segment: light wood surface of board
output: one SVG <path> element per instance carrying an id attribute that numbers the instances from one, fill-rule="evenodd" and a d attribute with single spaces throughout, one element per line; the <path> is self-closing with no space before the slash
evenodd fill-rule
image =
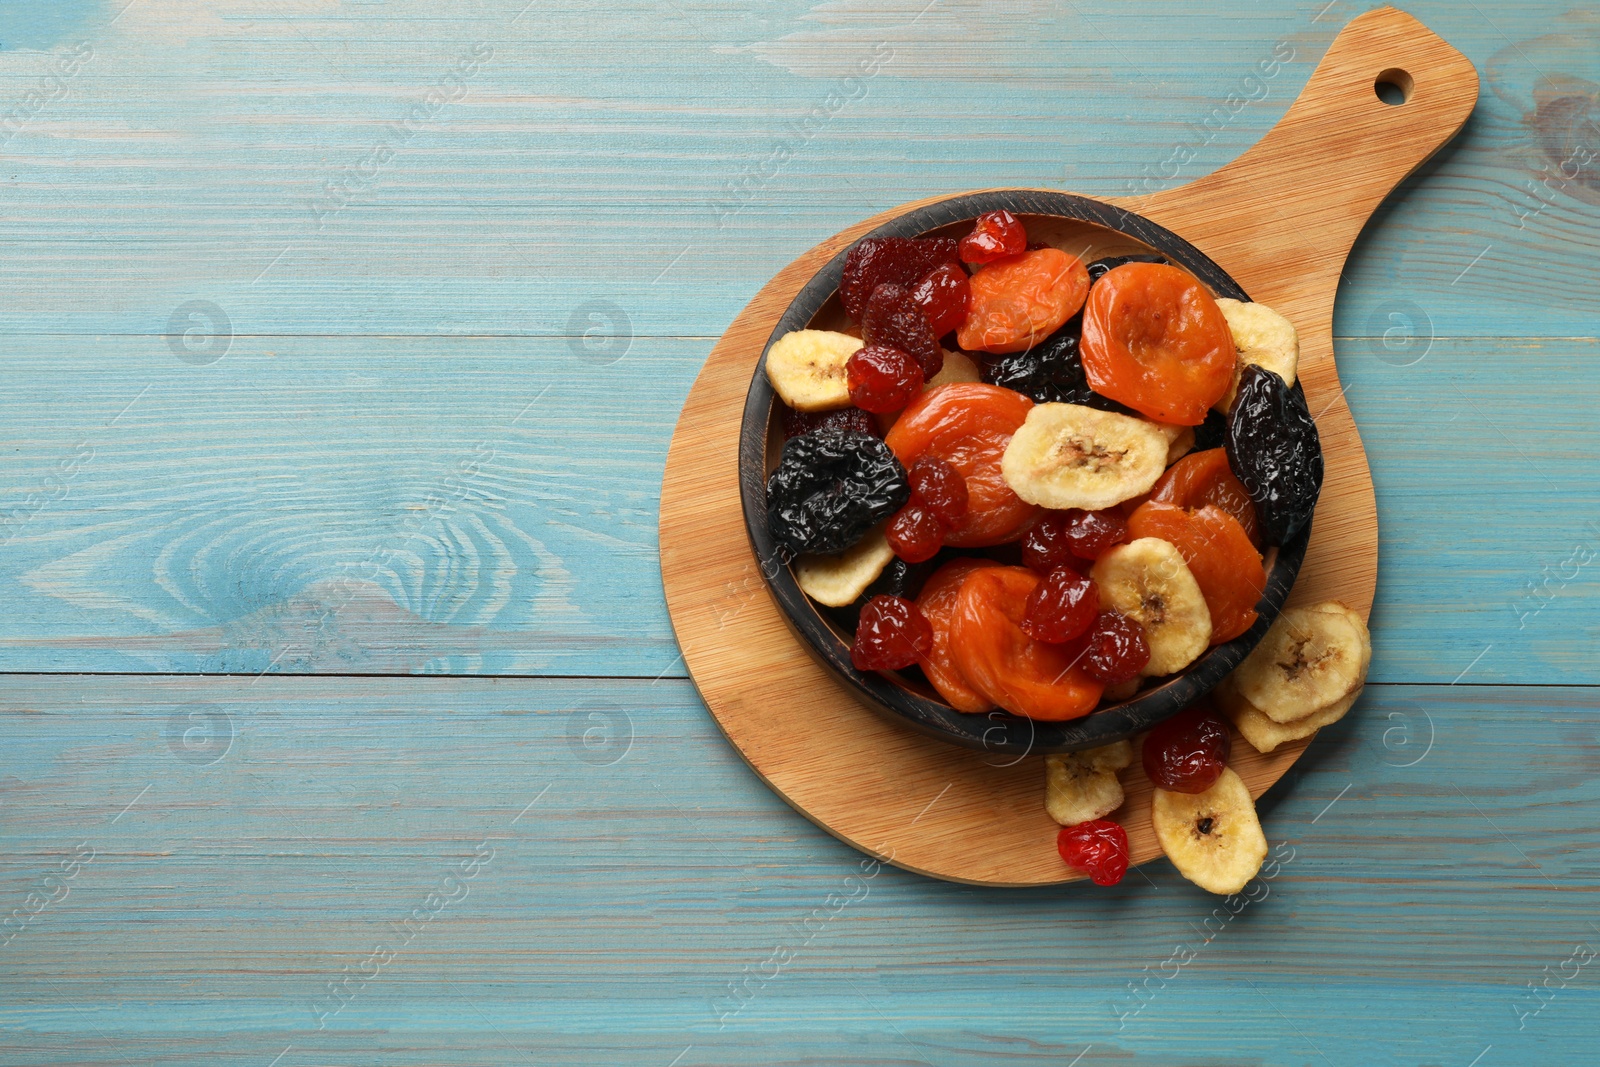
<path id="1" fill-rule="evenodd" d="M 829 239 L 785 268 L 755 298 L 714 348 L 686 403 L 666 462 L 661 517 L 662 572 L 670 614 L 690 672 L 720 726 L 756 772 L 795 808 L 845 841 L 907 869 L 954 881 L 1009 886 L 1061 883 L 1086 877 L 1061 863 L 1052 846 L 1057 827 L 1043 810 L 1043 758 L 976 753 L 913 734 L 871 711 L 812 658 L 770 597 L 748 595 L 761 580 L 742 520 L 736 465 L 740 418 L 750 377 L 777 320 L 816 270 L 863 233 L 936 197 L 878 215 Z M 1306 558 L 1289 603 L 1336 599 L 1369 615 L 1377 577 L 1378 515 L 1365 455 L 1332 356 L 1332 314 L 1338 279 L 1355 237 L 1382 199 L 1461 129 L 1477 98 L 1477 75 L 1470 62 L 1408 15 L 1387 7 L 1358 17 L 1340 33 L 1290 111 L 1257 147 L 1204 180 L 1127 203 L 1211 255 L 1253 296 L 1288 315 L 1301 335 L 1300 375 L 1322 439 L 1326 474 Z M 1162 855 L 1148 818 L 1151 785 L 1137 764 L 1124 773 L 1126 801 L 1112 817 L 1127 828 L 1134 864 Z M 1257 797 L 1281 777 L 1310 741 L 1284 745 L 1265 757 L 1239 741 L 1233 766 Z M 1386 104 L 1374 90 L 1380 75 L 1402 69 L 1410 92 L 1403 104 Z M 1330 154 L 1347 162 L 1357 178 L 1334 176 L 1325 165 Z"/>

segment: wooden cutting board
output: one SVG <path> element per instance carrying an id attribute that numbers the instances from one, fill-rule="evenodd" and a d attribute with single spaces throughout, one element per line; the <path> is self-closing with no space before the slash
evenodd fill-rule
<path id="1" fill-rule="evenodd" d="M 1043 810 L 1043 759 L 977 753 L 914 734 L 869 710 L 810 657 L 766 591 L 745 532 L 736 477 L 741 411 L 754 369 L 778 318 L 811 275 L 861 235 L 910 209 L 947 199 L 936 196 L 850 226 L 798 258 L 762 288 L 714 347 L 684 406 L 669 451 L 663 483 L 660 526 L 661 564 L 668 607 L 686 664 L 710 711 L 734 747 L 771 788 L 807 817 L 842 840 L 909 870 L 958 882 L 1008 887 L 1060 883 L 1080 878 L 1055 853 L 1056 826 Z M 1217 172 L 1175 189 L 1113 201 L 1176 232 L 1210 256 L 1256 299 L 1284 313 L 1301 332 L 1300 374 L 1324 444 L 1326 473 L 1309 550 L 1289 603 L 1336 599 L 1369 614 L 1377 576 L 1377 517 L 1370 470 L 1335 367 L 1330 324 L 1341 270 L 1357 235 L 1384 197 L 1460 130 L 1478 98 L 1477 72 L 1466 58 L 1407 14 L 1387 7 L 1355 18 L 1342 30 L 1286 115 L 1258 144 Z M 1161 855 L 1148 819 L 1151 786 L 1136 766 L 1123 773 L 1128 800 L 1113 817 L 1128 829 L 1135 864 Z M 1287 745 L 1264 757 L 1236 738 L 1232 763 L 1257 797 L 1285 774 L 1309 742 Z M 1377 93 L 1380 80 L 1406 93 L 1404 103 L 1388 104 Z"/>

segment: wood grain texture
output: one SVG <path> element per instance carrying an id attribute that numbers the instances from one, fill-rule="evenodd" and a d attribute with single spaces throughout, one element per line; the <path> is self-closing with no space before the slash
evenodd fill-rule
<path id="1" fill-rule="evenodd" d="M 661 511 L 662 570 L 669 611 L 691 675 L 728 738 L 764 780 L 806 816 L 852 845 L 914 871 L 965 883 L 1017 886 L 1058 883 L 1087 877 L 1062 865 L 1048 844 L 1056 827 L 1041 808 L 1043 761 L 958 750 L 883 720 L 828 674 L 788 626 L 776 601 L 757 598 L 730 626 L 726 591 L 761 581 L 739 505 L 737 442 L 745 392 L 766 342 L 801 285 L 860 235 L 920 203 L 878 215 L 829 239 L 785 268 L 758 294 L 714 348 L 686 403 L 667 461 Z M 1477 99 L 1477 78 L 1470 62 L 1408 15 L 1385 8 L 1356 18 L 1342 31 L 1286 118 L 1253 151 L 1199 183 L 1137 201 L 1138 208 L 1217 260 L 1252 296 L 1284 312 L 1302 334 L 1300 377 L 1321 436 L 1326 472 L 1307 554 L 1288 604 L 1336 599 L 1369 615 L 1377 576 L 1377 512 L 1361 441 L 1344 400 L 1332 352 L 1331 320 L 1340 269 L 1362 225 L 1385 196 L 1457 132 Z M 1257 797 L 1282 776 L 1309 743 L 1299 741 L 1263 757 L 1240 743 L 1234 767 Z M 1416 87 L 1406 104 L 1391 108 L 1372 91 L 1378 75 L 1403 61 Z M 1124 819 L 1135 865 L 1162 855 L 1153 829 L 1142 821 Z M 1137 766 L 1125 774 L 1128 812 L 1147 807 L 1151 786 Z M 1317 182 L 1328 152 L 1354 163 L 1360 181 Z"/>
<path id="2" fill-rule="evenodd" d="M 8 1064 L 266 1063 L 292 1045 L 281 1064 L 454 1062 L 649 1065 L 742 1063 L 1024 1064 L 1117 1063 L 1321 1064 L 1374 1063 L 1464 1065 L 1491 1043 L 1500 1062 L 1583 1063 L 1599 998 L 1585 973 L 1518 1030 L 1526 987 L 1593 933 L 1600 700 L 1593 689 L 1374 686 L 1261 804 L 1265 831 L 1288 861 L 1262 898 L 1232 919 L 1161 861 L 1109 891 L 1086 885 L 1008 891 L 953 885 L 892 869 L 862 870 L 860 855 L 800 820 L 741 765 L 686 682 L 463 679 L 118 678 L 10 678 L 0 714 L 8 761 L 0 783 L 0 897 L 7 915 L 82 841 L 95 855 L 54 902 L 0 950 L 0 1054 Z M 494 856 L 319 1032 L 312 1005 L 486 841 Z M 1160 966 L 1181 943 L 1197 956 L 1174 977 Z M 1138 1004 L 1127 984 L 1149 981 L 1145 1008 L 1119 1021 Z M 186 746 L 172 720 L 203 728 Z M 790 962 L 762 966 L 782 946 Z"/>

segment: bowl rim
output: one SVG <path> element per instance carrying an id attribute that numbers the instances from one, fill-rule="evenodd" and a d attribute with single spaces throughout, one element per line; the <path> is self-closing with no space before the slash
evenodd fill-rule
<path id="1" fill-rule="evenodd" d="M 857 671 L 850 662 L 849 648 L 799 586 L 768 530 L 766 506 L 767 444 L 775 397 L 765 372 L 766 353 L 787 332 L 806 328 L 838 288 L 846 255 L 858 240 L 870 237 L 913 237 L 1002 208 L 1020 215 L 1048 215 L 1101 226 L 1153 248 L 1206 283 L 1216 296 L 1249 301 L 1246 291 L 1213 260 L 1173 232 L 1124 207 L 1080 195 L 1047 191 L 1002 189 L 959 195 L 917 208 L 883 224 L 846 245 L 802 287 L 779 318 L 755 367 L 742 416 L 738 462 L 741 500 L 748 535 L 762 575 L 785 620 L 807 650 L 872 709 L 924 735 L 970 749 L 1018 756 L 1080 750 L 1127 740 L 1179 712 L 1206 694 L 1254 648 L 1281 610 L 1303 562 L 1311 531 L 1310 521 L 1277 551 L 1252 627 L 1237 638 L 1210 648 L 1185 670 L 1123 702 L 1065 722 L 1038 721 L 999 710 L 971 715 L 918 694 L 882 675 Z"/>

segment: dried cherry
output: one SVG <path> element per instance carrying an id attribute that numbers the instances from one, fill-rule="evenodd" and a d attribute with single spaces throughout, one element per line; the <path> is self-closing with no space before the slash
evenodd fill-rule
<path id="1" fill-rule="evenodd" d="M 913 500 L 895 514 L 886 528 L 886 537 L 896 556 L 908 562 L 917 563 L 931 559 L 943 545 L 945 528 L 927 508 Z"/>
<path id="2" fill-rule="evenodd" d="M 883 440 L 869 434 L 837 429 L 824 429 L 787 440 L 783 447 L 780 463 L 767 482 L 768 531 L 787 558 L 803 552 L 824 553 L 841 552 L 857 543 L 873 526 L 895 513 L 908 500 L 910 491 L 904 468 Z"/>
<path id="3" fill-rule="evenodd" d="M 1324 467 L 1318 432 L 1300 386 L 1288 387 L 1279 375 L 1260 366 L 1247 365 L 1242 368 L 1237 395 L 1228 416 L 1226 450 L 1230 468 L 1255 504 L 1265 543 L 1283 545 L 1310 520 L 1320 492 Z"/>
<path id="4" fill-rule="evenodd" d="M 849 315 L 859 322 L 869 298 L 878 285 L 888 283 L 903 286 L 913 286 L 936 267 L 944 263 L 960 264 L 955 239 L 880 237 L 860 239 L 848 252 L 843 267 L 839 291 L 840 300 Z"/>
<path id="5" fill-rule="evenodd" d="M 1080 559 L 1073 550 L 1067 536 L 1071 515 L 1068 511 L 1049 510 L 1043 512 L 1022 534 L 1020 549 L 1023 563 L 1038 574 L 1047 575 L 1059 568 L 1080 566 Z"/>
<path id="6" fill-rule="evenodd" d="M 880 284 L 871 294 L 862 315 L 862 337 L 867 346 L 879 345 L 897 348 L 910 354 L 921 368 L 925 380 L 933 379 L 943 367 L 943 351 L 939 345 L 938 338 L 921 306 L 913 299 L 911 291 L 898 285 Z"/>
<path id="7" fill-rule="evenodd" d="M 1083 655 L 1082 666 L 1087 675 L 1106 684 L 1126 682 L 1138 677 L 1150 659 L 1149 643 L 1142 627 L 1136 620 L 1115 611 L 1102 611 L 1097 617 L 1088 634 L 1087 647 Z"/>
<path id="8" fill-rule="evenodd" d="M 869 344 L 850 355 L 846 365 L 847 377 L 851 403 L 867 412 L 884 413 L 899 411 L 918 395 L 924 383 L 924 372 L 912 356 L 900 349 L 883 345 Z"/>
<path id="9" fill-rule="evenodd" d="M 1066 540 L 1071 551 L 1081 559 L 1094 560 L 1116 545 L 1124 543 L 1129 539 L 1128 525 L 1121 515 L 1112 510 L 1086 511 L 1079 509 L 1071 509 L 1066 512 Z"/>
<path id="10" fill-rule="evenodd" d="M 1088 874 L 1095 885 L 1108 886 L 1119 884 L 1129 865 L 1129 842 L 1125 829 L 1119 824 L 1101 818 L 1062 828 L 1058 835 L 1058 852 L 1067 864 Z"/>
<path id="11" fill-rule="evenodd" d="M 965 479 L 955 467 L 936 456 L 924 455 L 915 460 L 908 470 L 908 479 L 914 501 L 920 503 L 944 528 L 955 528 L 961 524 L 969 509 L 970 494 Z"/>
<path id="12" fill-rule="evenodd" d="M 959 327 L 966 317 L 970 302 L 970 283 L 967 273 L 957 264 L 944 263 L 922 278 L 911 290 L 912 298 L 924 312 L 936 337 L 943 337 Z"/>
<path id="13" fill-rule="evenodd" d="M 832 428 L 880 436 L 877 421 L 869 412 L 859 408 L 851 407 L 822 412 L 803 412 L 784 406 L 782 416 L 782 424 L 786 437 L 795 437 L 822 429 Z"/>
<path id="14" fill-rule="evenodd" d="M 932 627 L 914 603 L 901 597 L 876 595 L 861 611 L 850 652 L 852 664 L 860 671 L 899 670 L 911 666 L 931 650 L 933 638 Z"/>
<path id="15" fill-rule="evenodd" d="M 1096 619 L 1099 611 L 1098 593 L 1093 581 L 1069 567 L 1061 567 L 1049 573 L 1029 595 L 1021 625 L 1022 630 L 1035 640 L 1055 644 L 1064 644 L 1083 636 Z"/>
<path id="16" fill-rule="evenodd" d="M 1212 786 L 1225 768 L 1231 751 L 1231 736 L 1227 725 L 1208 701 L 1202 701 L 1154 727 L 1144 740 L 1142 751 L 1143 766 L 1149 780 L 1160 789 L 1190 794 L 1201 793 Z"/>
<path id="17" fill-rule="evenodd" d="M 986 213 L 976 220 L 973 231 L 959 242 L 959 254 L 962 260 L 968 263 L 982 264 L 1024 252 L 1029 245 L 1024 225 L 1008 211 L 1002 209 Z"/>

